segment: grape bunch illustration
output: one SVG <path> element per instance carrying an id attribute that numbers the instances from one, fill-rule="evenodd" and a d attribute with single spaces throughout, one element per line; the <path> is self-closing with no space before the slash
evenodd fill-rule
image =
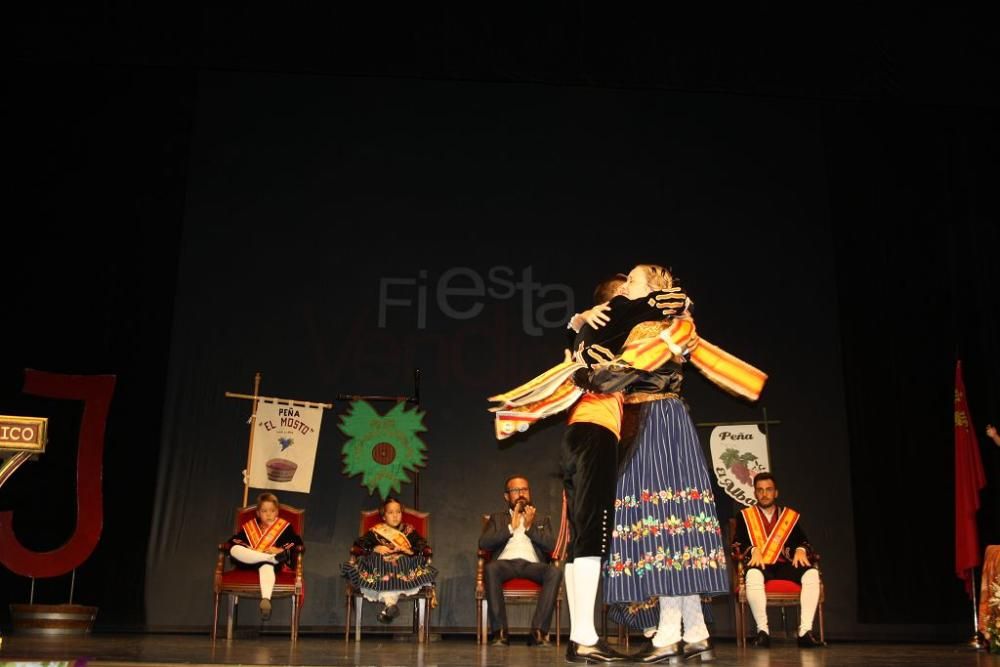
<path id="1" fill-rule="evenodd" d="M 762 471 L 764 467 L 759 464 L 758 457 L 750 452 L 746 452 L 740 453 L 736 448 L 728 448 L 719 457 L 728 470 L 742 483 L 748 485 L 752 485 L 752 481 L 755 474 Z"/>

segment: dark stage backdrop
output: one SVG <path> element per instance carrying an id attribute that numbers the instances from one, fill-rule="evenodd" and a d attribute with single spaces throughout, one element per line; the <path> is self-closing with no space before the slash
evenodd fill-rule
<path id="1" fill-rule="evenodd" d="M 146 622 L 152 628 L 204 628 L 211 618 L 210 595 L 214 545 L 231 532 L 232 511 L 241 497 L 249 404 L 222 396 L 226 390 L 249 392 L 255 371 L 263 372 L 263 394 L 327 402 L 338 393 L 409 394 L 414 369 L 422 370 L 428 461 L 420 476 L 420 509 L 431 511 L 435 562 L 441 572 L 436 628 L 471 628 L 479 513 L 500 509 L 503 479 L 516 471 L 529 477 L 540 509 L 557 516 L 561 486 L 556 473 L 561 417 L 503 444 L 496 443 L 485 397 L 519 383 L 561 359 L 566 319 L 588 305 L 592 287 L 605 275 L 645 261 L 670 265 L 693 297 L 701 334 L 766 371 L 772 378 L 758 406 L 746 405 L 690 372 L 685 387 L 695 422 L 759 419 L 765 406 L 772 419 L 771 457 L 785 499 L 804 513 L 804 525 L 825 556 L 828 630 L 835 634 L 857 634 L 855 551 L 835 269 L 819 105 L 810 102 L 568 87 L 214 73 L 201 75 L 192 145 L 156 497 L 147 561 Z M 358 512 L 377 503 L 355 479 L 342 476 L 340 402 L 324 421 L 311 495 L 285 494 L 281 500 L 307 509 L 307 595 L 302 624 L 321 629 L 344 623 L 342 563 L 357 532 Z M 728 601 L 719 599 L 714 610 L 720 633 L 732 632 Z"/>

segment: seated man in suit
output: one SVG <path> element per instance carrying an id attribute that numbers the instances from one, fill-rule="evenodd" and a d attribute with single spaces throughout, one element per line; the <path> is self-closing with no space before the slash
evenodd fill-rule
<path id="1" fill-rule="evenodd" d="M 541 585 L 542 589 L 535 609 L 528 641 L 528 646 L 551 646 L 547 636 L 561 579 L 561 572 L 550 560 L 555 541 L 549 517 L 536 518 L 536 509 L 531 502 L 529 483 L 524 477 L 514 476 L 507 479 L 503 496 L 508 506 L 506 510 L 491 515 L 479 540 L 479 548 L 492 552 L 493 557 L 485 566 L 484 573 L 489 616 L 494 645 L 509 645 L 508 625 L 502 587 L 507 580 L 518 578 L 529 579 Z"/>
<path id="2" fill-rule="evenodd" d="M 744 549 L 746 594 L 747 601 L 755 620 L 758 632 L 751 642 L 754 647 L 765 648 L 770 646 L 769 628 L 767 620 L 765 582 L 774 579 L 793 581 L 801 584 L 800 601 L 800 625 L 798 633 L 798 646 L 804 648 L 812 648 L 825 645 L 812 633 L 813 622 L 820 595 L 819 573 L 810 562 L 811 547 L 799 522 L 799 514 L 788 507 L 779 507 L 776 503 L 779 494 L 775 479 L 770 473 L 762 472 L 754 477 L 754 492 L 757 504 L 742 510 L 737 520 L 735 542 Z"/>

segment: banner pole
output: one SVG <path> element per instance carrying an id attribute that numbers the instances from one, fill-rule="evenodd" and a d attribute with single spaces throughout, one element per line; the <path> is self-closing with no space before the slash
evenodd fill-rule
<path id="1" fill-rule="evenodd" d="M 972 598 L 973 618 L 973 633 L 971 638 L 968 643 L 970 647 L 978 650 L 987 648 L 987 646 L 981 637 L 978 626 L 978 609 L 976 593 L 975 566 L 970 569 Z"/>
<path id="2" fill-rule="evenodd" d="M 413 401 L 419 411 L 420 406 L 420 369 L 414 369 L 414 388 Z M 419 470 L 414 469 L 414 483 L 413 487 L 414 499 L 414 509 L 419 509 Z"/>
<path id="3" fill-rule="evenodd" d="M 256 371 L 254 381 L 252 414 L 250 421 L 250 430 L 247 459 L 242 502 L 241 507 L 247 507 L 249 485 L 252 461 L 254 436 L 256 423 L 256 418 L 258 407 L 259 388 L 261 380 L 261 373 Z"/>

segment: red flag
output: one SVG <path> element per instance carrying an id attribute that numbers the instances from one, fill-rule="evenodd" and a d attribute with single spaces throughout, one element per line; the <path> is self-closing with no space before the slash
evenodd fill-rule
<path id="1" fill-rule="evenodd" d="M 981 564 L 976 514 L 980 505 L 979 492 L 985 485 L 985 476 L 978 443 L 966 399 L 960 359 L 956 365 L 954 404 L 955 450 L 955 566 L 957 576 L 964 581 L 967 593 L 972 594 L 971 570 Z"/>

